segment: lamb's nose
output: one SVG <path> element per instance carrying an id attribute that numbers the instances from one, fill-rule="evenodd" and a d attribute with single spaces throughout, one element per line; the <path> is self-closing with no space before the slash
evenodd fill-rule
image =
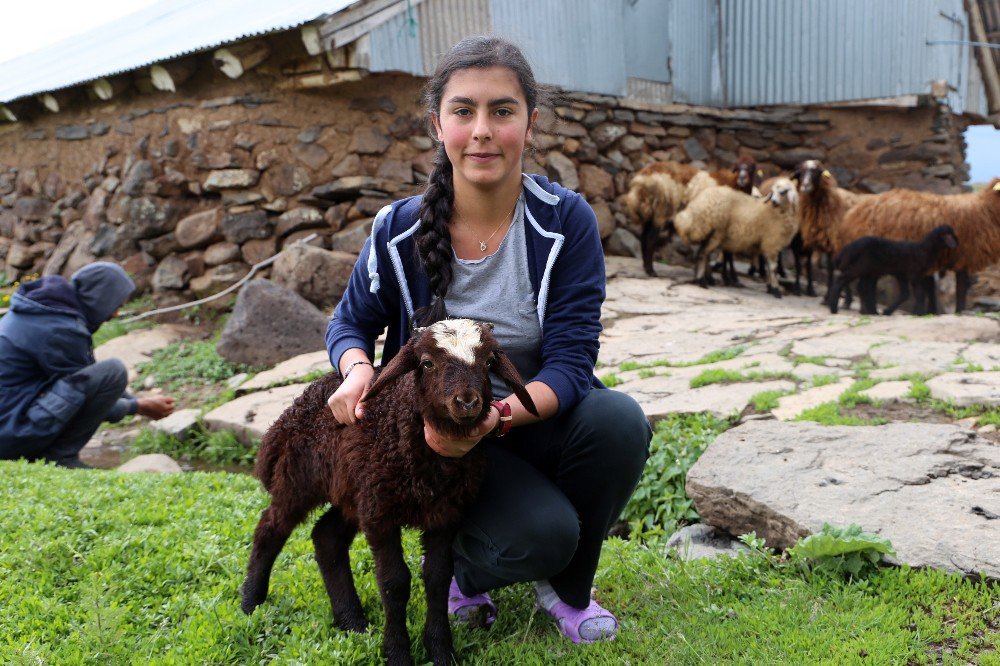
<path id="1" fill-rule="evenodd" d="M 464 411 L 471 412 L 479 408 L 481 401 L 479 396 L 472 396 L 471 399 L 466 400 L 461 397 L 456 396 L 455 401 L 458 407 Z"/>

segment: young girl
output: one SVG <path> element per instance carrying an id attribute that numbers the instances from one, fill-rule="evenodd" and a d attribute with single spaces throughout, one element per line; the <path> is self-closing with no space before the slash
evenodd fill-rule
<path id="1" fill-rule="evenodd" d="M 449 596 L 449 611 L 463 621 L 492 624 L 497 610 L 487 591 L 519 581 L 535 581 L 538 606 L 554 617 L 561 632 L 577 643 L 613 638 L 618 632 L 618 619 L 589 596 L 604 539 L 634 490 L 647 456 L 651 432 L 641 409 L 629 396 L 604 388 L 594 376 L 605 287 L 604 257 L 594 212 L 580 195 L 538 176 L 522 175 L 522 155 L 538 115 L 538 87 L 522 52 L 496 36 L 463 39 L 444 56 L 424 92 L 428 113 L 439 148 L 425 194 L 397 202 L 381 210 L 327 331 L 327 346 L 333 363 L 345 381 L 328 400 L 337 421 L 350 424 L 363 417 L 364 394 L 373 374 L 374 340 L 388 326 L 382 363 L 395 356 L 414 326 L 424 326 L 450 316 L 487 321 L 524 379 L 542 418 L 531 416 L 498 378 L 493 377 L 494 397 L 502 398 L 513 419 L 501 422 L 498 408 L 491 409 L 473 439 L 448 439 L 426 426 L 427 445 L 443 456 L 460 457 L 476 446 L 487 446 L 488 469 L 479 499 L 470 510 L 454 545 L 455 569 Z"/>

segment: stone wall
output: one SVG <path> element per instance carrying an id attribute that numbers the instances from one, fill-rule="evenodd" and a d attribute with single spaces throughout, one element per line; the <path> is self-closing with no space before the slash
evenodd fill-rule
<path id="1" fill-rule="evenodd" d="M 240 279 L 251 267 L 301 236 L 317 232 L 320 247 L 357 254 L 374 215 L 388 201 L 421 191 L 434 153 L 418 102 L 422 79 L 403 75 L 370 75 L 359 81 L 311 91 L 291 90 L 285 72 L 299 54 L 290 46 L 275 49 L 274 62 L 233 82 L 205 66 L 177 93 L 129 93 L 116 102 L 84 102 L 66 111 L 0 127 L 0 268 L 8 281 L 35 274 L 69 273 L 98 258 L 121 262 L 162 304 L 212 293 Z M 916 109 L 831 109 L 791 107 L 745 110 L 653 106 L 604 96 L 565 95 L 543 116 L 526 166 L 584 194 L 595 208 L 609 252 L 628 253 L 638 246 L 620 203 L 632 173 L 654 160 L 678 160 L 713 167 L 728 167 L 742 154 L 755 156 L 767 177 L 810 157 L 824 160 L 842 184 L 873 193 L 898 186 L 946 192 L 959 191 L 966 174 L 960 124 L 945 106 L 932 103 Z"/>

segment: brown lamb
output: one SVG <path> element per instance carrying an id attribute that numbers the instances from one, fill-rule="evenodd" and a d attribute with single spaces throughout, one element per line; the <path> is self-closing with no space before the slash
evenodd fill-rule
<path id="1" fill-rule="evenodd" d="M 656 275 L 653 265 L 653 258 L 661 233 L 666 230 L 668 236 L 673 233 L 673 218 L 688 202 L 688 185 L 702 171 L 689 165 L 670 161 L 651 163 L 635 174 L 625 200 L 626 210 L 630 220 L 642 229 L 640 240 L 644 270 L 650 276 Z M 732 169 L 709 172 L 714 185 L 728 186 L 735 189 L 752 188 L 757 168 L 752 158 L 741 158 Z"/>
<path id="2" fill-rule="evenodd" d="M 940 224 L 949 224 L 954 230 L 960 246 L 942 252 L 933 267 L 935 271 L 952 270 L 956 272 L 956 312 L 965 309 L 968 286 L 968 276 L 1000 261 L 1000 178 L 994 178 L 987 187 L 978 192 L 944 195 L 901 189 L 893 190 L 871 197 L 851 210 L 846 216 L 838 239 L 840 248 L 859 237 L 874 235 L 896 240 L 918 241 Z"/>
<path id="3" fill-rule="evenodd" d="M 257 526 L 242 596 L 242 609 L 249 614 L 266 599 L 271 568 L 291 532 L 316 508 L 331 503 L 312 529 L 315 554 L 338 627 L 361 632 L 368 626 L 351 574 L 348 548 L 360 527 L 374 555 L 376 577 L 385 614 L 383 656 L 389 664 L 411 664 L 410 641 L 405 625 L 411 575 L 403 559 L 400 529 L 405 526 L 420 528 L 425 556 L 423 575 L 427 598 L 427 616 L 422 638 L 429 658 L 436 666 L 455 662 L 447 611 L 447 595 L 452 572 L 452 544 L 464 510 L 478 493 L 486 462 L 484 449 L 477 446 L 462 458 L 444 458 L 427 446 L 424 436 L 424 421 L 446 436 L 467 437 L 487 415 L 492 397 L 490 371 L 504 379 L 530 413 L 538 413 L 516 370 L 486 325 L 468 320 L 446 320 L 434 324 L 413 337 L 375 378 L 364 399 L 365 416 L 352 426 L 336 423 L 326 401 L 341 383 L 335 372 L 313 382 L 264 434 L 254 471 L 272 497 Z"/>

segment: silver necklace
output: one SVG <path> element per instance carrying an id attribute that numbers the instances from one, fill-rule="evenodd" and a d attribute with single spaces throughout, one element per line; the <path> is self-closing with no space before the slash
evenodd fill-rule
<path id="1" fill-rule="evenodd" d="M 500 222 L 490 235 L 484 240 L 478 240 L 479 248 L 480 252 L 487 252 L 489 242 L 504 225 L 508 220 L 512 218 L 517 206 L 518 201 L 516 199 L 514 206 L 507 215 L 502 218 Z M 465 227 L 474 235 L 474 232 L 472 228 L 466 221 L 460 212 L 458 216 Z"/>

